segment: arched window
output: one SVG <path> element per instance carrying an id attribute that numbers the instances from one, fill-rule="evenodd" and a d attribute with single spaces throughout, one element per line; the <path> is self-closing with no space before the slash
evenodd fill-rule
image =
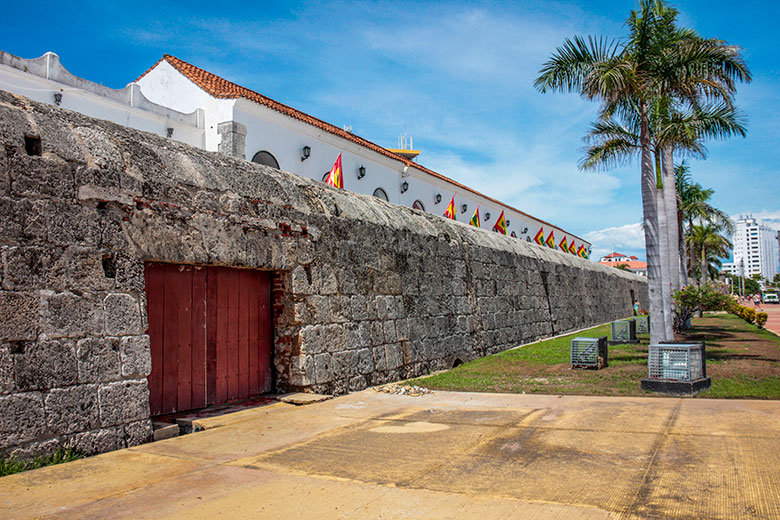
<path id="1" fill-rule="evenodd" d="M 389 201 L 388 197 L 384 189 L 380 187 L 381 188 L 376 188 L 373 193 L 373 196 L 381 199 L 387 201 Z"/>
<path id="2" fill-rule="evenodd" d="M 329 171 L 325 173 L 322 178 L 322 182 L 326 182 L 327 179 L 330 173 L 330 171 Z"/>
<path id="3" fill-rule="evenodd" d="M 515 231 L 512 231 L 510 235 L 512 237 L 517 238 L 517 235 Z"/>
<path id="4" fill-rule="evenodd" d="M 420 200 L 415 200 L 412 206 L 412 208 L 423 211 L 425 211 L 425 208 L 423 204 Z"/>
<path id="5" fill-rule="evenodd" d="M 279 164 L 275 157 L 271 153 L 267 151 L 259 151 L 252 157 L 252 162 L 268 166 L 279 170 Z"/>

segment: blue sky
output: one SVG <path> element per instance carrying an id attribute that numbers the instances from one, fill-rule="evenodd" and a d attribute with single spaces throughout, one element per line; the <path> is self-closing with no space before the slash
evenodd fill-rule
<path id="1" fill-rule="evenodd" d="M 541 65 L 567 36 L 592 34 L 619 37 L 624 33 L 623 23 L 635 0 L 588 2 L 525 1 L 521 2 L 232 2 L 220 4 L 201 2 L 55 2 L 13 3 L 5 6 L 0 28 L 0 49 L 29 59 L 54 50 L 72 73 L 117 88 L 133 80 L 166 52 L 339 126 L 350 125 L 355 133 L 386 147 L 396 147 L 398 135 L 407 130 L 422 153 L 418 162 L 594 242 L 594 256 L 612 248 L 644 258 L 638 165 L 597 173 L 578 171 L 583 136 L 598 107 L 572 94 L 539 94 L 531 85 Z M 778 4 L 758 1 L 728 2 L 677 1 L 681 22 L 708 37 L 717 37 L 741 46 L 755 81 L 738 89 L 737 103 L 748 116 L 749 137 L 709 143 L 709 160 L 691 160 L 693 179 L 715 190 L 714 204 L 732 215 L 749 213 L 780 229 L 779 175 L 780 63 L 776 55 L 775 22 L 780 16 Z"/>

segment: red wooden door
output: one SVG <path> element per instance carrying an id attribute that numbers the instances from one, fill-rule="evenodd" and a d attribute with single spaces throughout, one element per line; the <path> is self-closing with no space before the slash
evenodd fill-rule
<path id="1" fill-rule="evenodd" d="M 262 271 L 215 267 L 177 265 L 149 262 L 145 269 L 149 331 L 151 343 L 152 371 L 148 378 L 151 414 L 156 415 L 192 409 L 267 392 L 271 389 L 271 360 L 272 328 L 270 298 L 270 274 Z"/>

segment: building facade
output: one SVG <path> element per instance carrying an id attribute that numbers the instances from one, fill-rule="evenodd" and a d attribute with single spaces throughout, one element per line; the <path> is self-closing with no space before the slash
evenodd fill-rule
<path id="1" fill-rule="evenodd" d="M 491 229 L 503 211 L 508 235 L 565 253 L 587 257 L 592 244 L 569 232 L 488 196 L 430 169 L 395 151 L 391 151 L 361 137 L 250 90 L 167 54 L 125 89 L 114 90 L 72 75 L 60 63 L 57 55 L 49 52 L 37 59 L 24 59 L 0 51 L 0 87 L 17 94 L 172 139 L 209 151 L 220 152 L 321 181 L 341 153 L 345 189 L 378 197 L 393 203 L 443 216 L 449 200 L 454 199 L 457 221 L 468 224 L 478 207 L 481 227 Z"/>
<path id="2" fill-rule="evenodd" d="M 758 274 L 762 277 L 771 281 L 778 272 L 778 247 L 776 241 L 776 231 L 769 228 L 751 216 L 738 219 L 735 223 L 735 232 L 733 238 L 733 262 L 723 263 L 723 271 L 733 275 L 749 277 Z"/>
<path id="3" fill-rule="evenodd" d="M 606 265 L 614 267 L 623 266 L 629 271 L 639 275 L 647 277 L 647 263 L 639 260 L 637 256 L 630 256 L 615 252 L 613 252 L 599 259 L 599 264 Z"/>

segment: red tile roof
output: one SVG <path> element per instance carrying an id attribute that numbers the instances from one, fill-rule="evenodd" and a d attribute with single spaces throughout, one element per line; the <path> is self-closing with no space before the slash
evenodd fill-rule
<path id="1" fill-rule="evenodd" d="M 252 90 L 229 81 L 221 77 L 197 67 L 185 61 L 165 53 L 162 58 L 155 63 L 135 80 L 137 82 L 157 66 L 163 60 L 167 62 L 183 75 L 213 97 L 229 99 L 244 98 L 348 140 L 365 147 L 375 152 L 407 165 L 502 206 L 537 221 L 542 224 L 560 230 L 580 241 L 584 240 L 549 223 L 541 220 L 496 199 L 487 196 L 471 188 L 398 155 L 361 137 L 274 100 Z"/>
<path id="2" fill-rule="evenodd" d="M 647 269 L 647 263 L 642 261 L 634 260 L 630 261 L 616 261 L 618 262 L 612 261 L 611 262 L 603 261 L 599 262 L 599 264 L 604 265 L 615 267 L 619 265 L 626 265 L 630 269 Z"/>

